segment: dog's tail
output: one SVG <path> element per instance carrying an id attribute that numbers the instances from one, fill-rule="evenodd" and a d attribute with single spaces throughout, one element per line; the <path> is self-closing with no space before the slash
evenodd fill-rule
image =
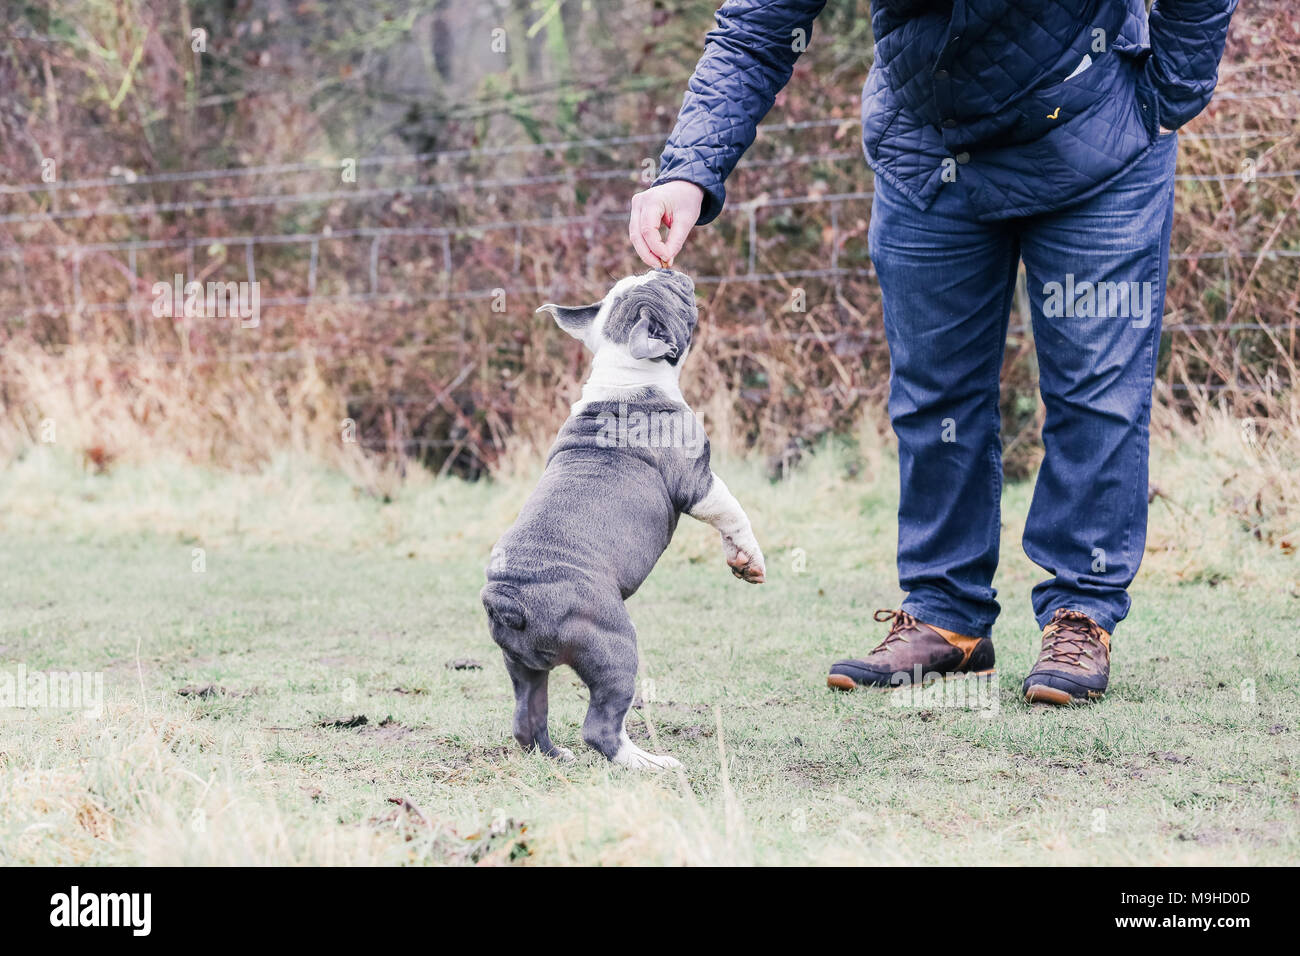
<path id="1" fill-rule="evenodd" d="M 518 631 L 523 630 L 528 624 L 527 612 L 518 599 L 518 593 L 514 587 L 501 582 L 490 582 L 482 590 L 480 596 L 485 609 L 492 620 L 510 629 Z"/>

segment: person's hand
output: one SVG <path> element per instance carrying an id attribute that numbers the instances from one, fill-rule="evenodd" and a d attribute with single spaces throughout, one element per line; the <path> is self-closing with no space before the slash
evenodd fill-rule
<path id="1" fill-rule="evenodd" d="M 631 201 L 629 223 L 629 237 L 640 258 L 652 268 L 670 267 L 700 215 L 703 198 L 703 189 L 691 182 L 677 180 L 666 182 L 636 194 Z M 659 231 L 661 224 L 669 228 L 667 239 L 662 239 Z"/>

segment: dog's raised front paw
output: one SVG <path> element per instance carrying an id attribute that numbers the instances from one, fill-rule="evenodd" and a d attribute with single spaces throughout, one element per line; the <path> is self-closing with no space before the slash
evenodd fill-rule
<path id="1" fill-rule="evenodd" d="M 765 583 L 765 565 L 762 553 L 756 544 L 748 548 L 738 547 L 727 541 L 727 563 L 731 569 L 734 576 L 749 583 L 758 584 Z"/>

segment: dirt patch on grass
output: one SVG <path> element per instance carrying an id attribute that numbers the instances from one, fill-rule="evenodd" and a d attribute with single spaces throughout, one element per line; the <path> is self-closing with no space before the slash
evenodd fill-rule
<path id="1" fill-rule="evenodd" d="M 192 699 L 204 699 L 220 697 L 235 699 L 250 697 L 258 693 L 256 688 L 232 691 L 223 686 L 209 683 L 200 685 L 185 685 L 176 691 L 179 696 Z"/>
<path id="2" fill-rule="evenodd" d="M 811 759 L 800 759 L 787 764 L 783 769 L 787 776 L 798 786 L 808 789 L 834 789 L 845 777 L 849 769 L 845 764 Z"/>
<path id="3" fill-rule="evenodd" d="M 375 725 L 371 725 L 361 728 L 360 735 L 382 743 L 391 743 L 399 741 L 412 735 L 413 729 L 403 725 L 389 717 Z"/>
<path id="4" fill-rule="evenodd" d="M 358 714 L 345 717 L 335 718 L 328 718 L 315 724 L 317 727 L 329 729 L 355 729 L 365 726 L 369 722 L 367 717 L 363 714 Z"/>

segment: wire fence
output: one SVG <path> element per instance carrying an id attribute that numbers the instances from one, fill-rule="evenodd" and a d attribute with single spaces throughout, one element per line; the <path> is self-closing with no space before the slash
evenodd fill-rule
<path id="1" fill-rule="evenodd" d="M 129 295 L 118 300 L 89 302 L 81 297 L 81 263 L 98 254 L 126 253 L 125 271 L 132 290 L 142 283 L 137 256 L 142 251 L 185 250 L 187 262 L 186 282 L 193 274 L 194 251 L 214 247 L 244 249 L 245 281 L 258 281 L 255 250 L 260 246 L 306 246 L 309 269 L 305 295 L 262 298 L 262 306 L 303 306 L 314 302 L 361 303 L 384 301 L 407 303 L 485 299 L 498 295 L 543 295 L 552 290 L 540 287 L 493 288 L 432 292 L 382 291 L 378 264 L 385 239 L 436 239 L 444 281 L 450 286 L 455 269 L 450 241 L 457 237 L 513 232 L 517 263 L 524 231 L 624 223 L 622 212 L 591 216 L 534 217 L 442 227 L 364 227 L 326 231 L 209 235 L 177 238 L 0 245 L 0 254 L 13 263 L 23 299 L 34 299 L 23 263 L 37 254 L 50 254 L 71 264 L 72 302 L 26 306 L 9 314 L 20 316 L 129 311 L 152 304 L 153 296 Z M 872 269 L 840 269 L 836 260 L 842 244 L 837 214 L 844 201 L 871 200 L 873 192 L 867 191 L 756 199 L 731 204 L 732 214 L 744 216 L 750 237 L 747 269 L 741 273 L 696 276 L 696 283 L 787 281 L 851 277 L 875 278 Z M 0 215 L 0 224 L 47 223 L 69 218 L 154 215 L 261 205 L 285 206 L 339 200 L 349 201 L 450 191 L 474 191 L 571 182 L 582 179 L 636 179 L 628 169 L 590 169 L 554 175 L 299 193 L 192 200 L 56 212 Z M 760 272 L 756 269 L 758 214 L 763 209 L 804 205 L 827 207 L 831 223 L 830 268 Z M 368 240 L 368 290 L 359 293 L 317 294 L 316 284 L 321 242 Z M 205 182 L 227 177 L 336 169 L 333 165 L 306 163 L 220 169 L 159 175 L 125 181 L 119 178 L 0 187 L 0 193 L 29 193 L 44 189 L 124 187 L 151 182 Z M 494 148 L 359 158 L 358 165 L 429 161 L 441 157 L 475 157 L 516 152 L 552 152 L 578 146 L 663 142 L 663 136 L 633 136 L 538 143 Z M 1300 256 L 1300 251 L 1287 249 L 1171 252 L 1171 261 Z M 747 169 L 862 160 L 859 152 L 812 153 L 746 163 Z M 856 120 L 833 118 L 777 125 L 769 132 L 777 132 L 858 125 Z M 1242 173 L 1224 174 L 1179 174 L 1179 182 L 1240 182 Z M 1297 178 L 1300 170 L 1254 170 L 1255 179 Z M 1209 325 L 1170 326 L 1166 330 L 1205 331 Z M 1230 331 L 1263 327 L 1257 324 L 1235 324 Z M 1198 134 L 1208 138 L 1248 134 Z M 1262 138 L 1281 134 L 1251 133 Z"/>
<path id="2" fill-rule="evenodd" d="M 513 190 L 605 182 L 643 183 L 637 164 L 586 166 L 538 175 L 450 178 L 446 180 L 212 196 L 209 187 L 265 179 L 339 174 L 341 167 L 381 170 L 417 166 L 426 174 L 443 164 L 500 157 L 562 156 L 577 151 L 663 145 L 662 133 L 323 160 L 0 185 L 0 195 L 35 203 L 43 195 L 48 208 L 0 213 L 0 263 L 8 265 L 5 281 L 21 304 L 5 311 L 7 324 L 40 316 L 80 317 L 101 314 L 146 315 L 156 297 L 143 291 L 165 276 L 149 276 L 140 263 L 142 253 L 184 254 L 184 283 L 199 275 L 196 258 L 214 248 L 242 251 L 243 282 L 260 282 L 259 256 L 273 249 L 307 263 L 303 288 L 260 299 L 261 308 L 308 308 L 320 304 L 404 306 L 432 303 L 471 302 L 505 296 L 540 300 L 556 290 L 534 285 L 475 287 L 461 281 L 453 245 L 459 239 L 503 233 L 500 243 L 513 245 L 514 274 L 518 276 L 524 245 L 540 233 L 589 228 L 619 241 L 624 212 L 501 219 L 441 226 L 385 226 L 79 241 L 2 242 L 15 226 L 31 234 L 45 227 L 63 237 L 68 226 L 109 220 L 122 226 L 166 216 L 190 217 L 205 211 L 276 209 Z M 849 204 L 870 202 L 871 190 L 757 197 L 728 206 L 748 240 L 744 268 L 696 277 L 697 285 L 830 283 L 838 297 L 843 280 L 875 280 L 870 263 L 842 265 L 842 213 Z M 806 207 L 829 220 L 826 265 L 815 268 L 763 269 L 758 259 L 764 210 Z M 365 248 L 364 289 L 333 293 L 319 289 L 323 243 L 357 242 Z M 198 356 L 177 352 L 155 352 L 152 358 L 169 363 L 273 363 L 330 355 L 330 348 L 241 349 L 232 341 L 230 350 Z M 424 243 L 438 267 L 431 288 L 412 288 L 381 268 L 386 248 L 397 240 Z M 1267 247 L 1247 249 L 1174 250 L 1171 261 L 1221 261 L 1238 262 L 1256 267 L 1265 260 L 1295 260 L 1300 250 Z M 720 340 L 815 342 L 827 347 L 862 330 L 792 331 L 759 326 L 722 334 Z M 802 153 L 744 160 L 743 169 L 790 168 L 863 162 L 857 149 Z M 110 263 L 125 282 L 125 293 L 115 299 L 85 299 L 82 269 L 91 262 Z M 1296 330 L 1300 323 L 1180 323 L 1175 316 L 1163 326 L 1168 335 Z M 856 118 L 824 117 L 763 127 L 764 138 L 791 132 L 854 129 Z M 1236 130 L 1182 133 L 1186 140 L 1286 141 L 1295 131 Z M 159 186 L 201 187 L 202 195 L 163 201 L 131 202 L 131 190 Z M 66 269 L 66 293 L 58 302 L 33 283 L 33 275 L 48 270 L 52 261 Z M 1261 390 L 1268 386 L 1229 382 L 1200 385 L 1174 384 L 1175 390 L 1216 392 Z M 1178 182 L 1220 185 L 1243 180 L 1243 173 L 1178 174 Z M 438 397 L 386 395 L 391 402 L 442 401 L 468 374 L 464 369 L 440 386 Z M 1218 93 L 1222 100 L 1300 97 L 1300 89 Z M 379 355 L 408 357 L 443 347 L 433 343 L 380 347 Z M 1250 178 L 1267 181 L 1300 178 L 1300 169 L 1250 169 Z M 464 442 L 410 438 L 409 447 L 453 447 Z M 90 202 L 82 193 L 105 191 L 106 201 Z M 1024 323 L 1009 329 L 1015 336 L 1032 333 Z M 75 198 L 74 208 L 60 208 L 62 197 Z M 70 342 L 48 346 L 55 353 L 69 348 Z M 129 353 L 109 360 L 131 362 Z"/>

